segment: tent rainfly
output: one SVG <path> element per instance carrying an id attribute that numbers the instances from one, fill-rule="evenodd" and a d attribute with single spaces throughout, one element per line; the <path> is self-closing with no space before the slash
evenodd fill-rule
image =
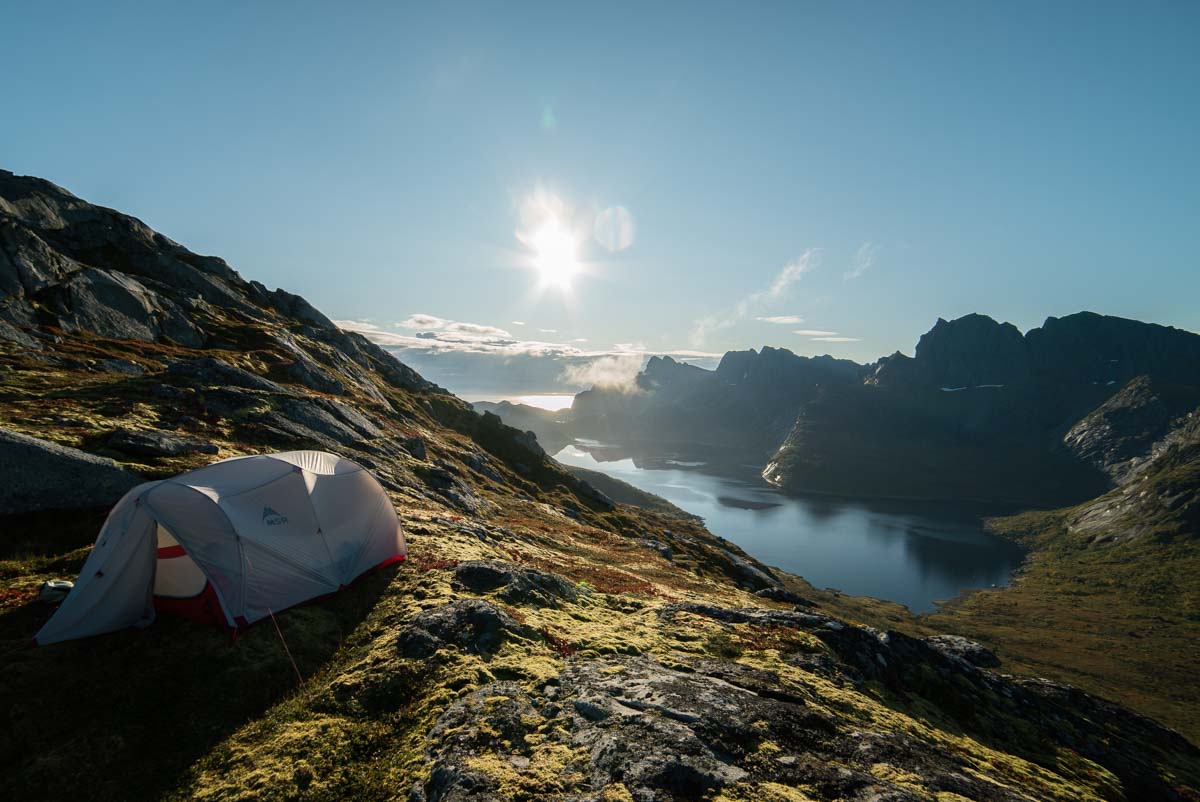
<path id="1" fill-rule="evenodd" d="M 247 625 L 298 603 L 340 590 L 368 570 L 405 559 L 407 548 L 394 507 L 376 479 L 357 463 L 320 451 L 297 451 L 278 454 L 232 458 L 165 480 L 145 483 L 129 491 L 111 511 L 72 591 L 35 638 L 42 645 L 150 624 L 159 609 L 234 627 Z"/>

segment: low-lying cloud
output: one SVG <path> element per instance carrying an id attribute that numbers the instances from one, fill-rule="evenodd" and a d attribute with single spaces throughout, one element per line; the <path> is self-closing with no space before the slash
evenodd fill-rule
<path id="1" fill-rule="evenodd" d="M 706 367 L 714 367 L 721 355 L 695 350 L 648 350 L 640 343 L 618 343 L 607 349 L 585 350 L 573 343 L 587 342 L 583 337 L 568 343 L 518 338 L 499 327 L 456 321 L 428 314 L 414 314 L 398 325 L 401 331 L 372 322 L 348 320 L 334 321 L 343 329 L 359 332 L 417 370 L 428 379 L 459 394 L 497 397 L 529 393 L 578 392 L 598 385 L 628 389 L 634 387 L 633 379 L 651 355 L 666 355 Z"/>
<path id="2" fill-rule="evenodd" d="M 634 392 L 637 388 L 635 380 L 646 361 L 645 355 L 625 354 L 615 354 L 597 358 L 585 363 L 568 365 L 563 371 L 562 376 L 564 382 L 570 385 L 582 387 L 600 387 L 619 390 L 623 392 Z"/>

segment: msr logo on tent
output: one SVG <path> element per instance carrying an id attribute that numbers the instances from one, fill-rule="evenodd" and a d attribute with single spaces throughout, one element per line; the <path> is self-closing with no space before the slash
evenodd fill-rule
<path id="1" fill-rule="evenodd" d="M 278 513 L 272 508 L 268 506 L 263 508 L 262 517 L 263 523 L 269 526 L 285 525 L 288 521 L 287 517 Z"/>

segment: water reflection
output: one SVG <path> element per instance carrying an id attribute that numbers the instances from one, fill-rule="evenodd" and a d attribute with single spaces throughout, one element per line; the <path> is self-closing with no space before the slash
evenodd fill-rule
<path id="1" fill-rule="evenodd" d="M 1024 556 L 1019 547 L 982 530 L 981 516 L 1001 511 L 946 503 L 844 500 L 827 497 L 796 497 L 783 495 L 745 475 L 716 475 L 698 469 L 705 455 L 636 456 L 611 447 L 590 443 L 565 448 L 555 456 L 563 463 L 600 470 L 660 496 L 705 519 L 710 530 L 734 542 L 764 562 L 802 576 L 819 587 L 833 587 L 850 594 L 873 596 L 900 602 L 916 612 L 930 611 L 936 601 L 950 599 L 965 590 L 1006 584 Z"/>

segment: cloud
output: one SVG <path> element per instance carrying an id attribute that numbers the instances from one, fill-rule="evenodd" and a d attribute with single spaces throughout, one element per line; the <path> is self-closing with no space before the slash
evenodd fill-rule
<path id="1" fill-rule="evenodd" d="M 395 325 L 400 328 L 417 329 L 427 332 L 435 331 L 455 335 L 496 338 L 511 338 L 511 334 L 506 330 L 492 326 L 454 321 L 436 316 L 422 313 L 416 313 Z M 378 331 L 379 327 L 363 321 L 343 321 L 338 324 L 343 328 L 348 328 L 362 332 Z"/>
<path id="2" fill-rule="evenodd" d="M 512 335 L 506 330 L 490 326 L 470 323 L 450 322 L 443 327 L 444 332 L 502 338 L 511 338 Z"/>
<path id="3" fill-rule="evenodd" d="M 811 338 L 814 341 L 833 343 L 856 342 L 860 342 L 861 338 L 838 336 L 819 336 Z"/>
<path id="4" fill-rule="evenodd" d="M 636 377 L 641 370 L 646 360 L 644 355 L 627 354 L 604 356 L 582 364 L 569 365 L 563 370 L 562 380 L 572 385 L 588 387 L 601 387 L 620 390 L 624 392 L 633 392 L 637 390 Z"/>
<path id="5" fill-rule="evenodd" d="M 399 327 L 411 329 L 424 329 L 433 330 L 442 328 L 451 321 L 436 316 L 425 314 L 414 314 L 398 324 Z"/>
<path id="6" fill-rule="evenodd" d="M 414 348 L 430 351 L 456 351 L 505 355 L 554 355 L 570 357 L 595 357 L 632 354 L 647 357 L 653 355 L 668 355 L 682 358 L 719 359 L 721 354 L 685 349 L 662 349 L 650 351 L 643 343 L 619 343 L 607 350 L 585 351 L 571 344 L 519 339 L 502 329 L 485 325 L 436 318 L 440 323 L 440 327 L 410 334 L 384 330 L 377 325 L 357 320 L 338 320 L 334 323 L 344 330 L 359 332 L 378 344 L 389 347 Z M 426 315 L 414 315 L 401 326 L 418 317 L 433 317 Z M 586 342 L 586 338 L 578 338 L 572 342 Z"/>
<path id="7" fill-rule="evenodd" d="M 845 272 L 843 276 L 845 280 L 852 280 L 861 277 L 874 263 L 877 253 L 878 248 L 870 242 L 864 242 L 856 252 L 854 266 L 849 270 Z"/>
<path id="8" fill-rule="evenodd" d="M 538 328 L 539 333 L 557 333 L 557 329 L 549 328 Z"/>
<path id="9" fill-rule="evenodd" d="M 780 316 L 758 316 L 754 318 L 755 320 L 772 324 L 781 325 L 795 325 L 804 322 L 804 318 L 797 315 L 784 315 Z"/>
<path id="10" fill-rule="evenodd" d="M 525 326 L 527 324 L 523 321 L 519 321 L 515 320 L 510 322 L 513 325 L 521 326 Z"/>
<path id="11" fill-rule="evenodd" d="M 818 337 L 827 337 L 837 335 L 839 332 L 833 331 L 810 329 L 802 329 L 793 331 L 793 334 L 817 338 Z"/>
<path id="12" fill-rule="evenodd" d="M 721 355 L 697 350 L 678 349 L 649 351 L 642 343 L 621 343 L 604 350 L 584 350 L 575 344 L 519 339 L 495 327 L 437 318 L 438 328 L 414 332 L 390 331 L 365 321 L 344 320 L 334 321 L 343 329 L 359 332 L 417 370 L 428 379 L 457 393 L 501 397 L 514 394 L 546 392 L 577 392 L 600 382 L 619 387 L 629 386 L 630 365 L 636 365 L 633 376 L 652 354 L 667 355 L 714 369 Z M 408 322 L 416 318 L 433 318 L 427 315 L 413 315 Z"/>
<path id="13" fill-rule="evenodd" d="M 744 297 L 723 314 L 712 315 L 696 321 L 691 337 L 692 344 L 697 346 L 702 345 L 708 335 L 714 331 L 730 327 L 742 320 L 756 308 L 765 302 L 776 299 L 807 272 L 816 266 L 819 255 L 819 249 L 809 249 L 796 259 L 786 265 L 776 276 L 767 289 L 752 293 Z"/>

